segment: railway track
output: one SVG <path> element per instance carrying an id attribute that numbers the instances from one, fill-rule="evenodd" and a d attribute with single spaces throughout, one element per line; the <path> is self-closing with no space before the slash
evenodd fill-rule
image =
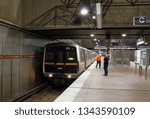
<path id="1" fill-rule="evenodd" d="M 58 88 L 53 87 L 47 83 L 44 83 L 46 84 L 41 84 L 43 85 L 39 86 L 36 88 L 28 92 L 27 92 L 21 96 L 20 96 L 15 99 L 11 100 L 13 102 L 53 102 L 64 90 L 68 87 Z"/>

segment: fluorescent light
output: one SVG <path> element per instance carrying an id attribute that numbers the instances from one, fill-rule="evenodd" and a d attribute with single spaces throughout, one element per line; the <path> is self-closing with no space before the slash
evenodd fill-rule
<path id="1" fill-rule="evenodd" d="M 137 42 L 137 45 L 140 45 L 144 43 L 144 41 L 141 41 Z"/>

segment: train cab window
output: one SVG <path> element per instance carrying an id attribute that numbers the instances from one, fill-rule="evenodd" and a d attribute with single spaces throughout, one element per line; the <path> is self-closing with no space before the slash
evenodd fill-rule
<path id="1" fill-rule="evenodd" d="M 76 61 L 76 52 L 72 51 L 68 51 L 66 52 L 67 56 L 67 61 L 70 62 Z"/>
<path id="2" fill-rule="evenodd" d="M 63 61 L 63 51 L 58 51 L 54 54 L 56 55 L 55 61 L 56 59 L 56 62 L 62 63 Z"/>
<path id="3" fill-rule="evenodd" d="M 48 62 L 54 62 L 54 52 L 46 52 L 46 54 L 45 61 Z"/>

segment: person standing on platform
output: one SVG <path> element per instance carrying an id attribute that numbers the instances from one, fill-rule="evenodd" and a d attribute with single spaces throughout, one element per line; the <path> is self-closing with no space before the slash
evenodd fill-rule
<path id="1" fill-rule="evenodd" d="M 109 55 L 107 53 L 104 57 L 104 75 L 102 76 L 107 76 L 108 74 L 108 69 L 109 59 Z"/>
<path id="2" fill-rule="evenodd" d="M 96 62 L 96 69 L 99 64 L 99 68 L 101 68 L 101 54 L 99 54 L 96 56 L 96 60 L 97 64 Z"/>

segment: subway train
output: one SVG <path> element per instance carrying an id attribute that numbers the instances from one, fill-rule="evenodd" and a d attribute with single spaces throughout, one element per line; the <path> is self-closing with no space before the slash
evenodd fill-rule
<path id="1" fill-rule="evenodd" d="M 43 65 L 43 69 L 44 77 L 51 81 L 55 84 L 59 84 L 58 83 L 62 84 L 67 81 L 76 79 L 88 66 L 94 62 L 96 56 L 96 52 L 89 50 L 80 46 L 76 44 L 68 43 L 64 43 L 60 42 L 62 43 L 54 43 L 45 45 L 44 52 Z"/>

